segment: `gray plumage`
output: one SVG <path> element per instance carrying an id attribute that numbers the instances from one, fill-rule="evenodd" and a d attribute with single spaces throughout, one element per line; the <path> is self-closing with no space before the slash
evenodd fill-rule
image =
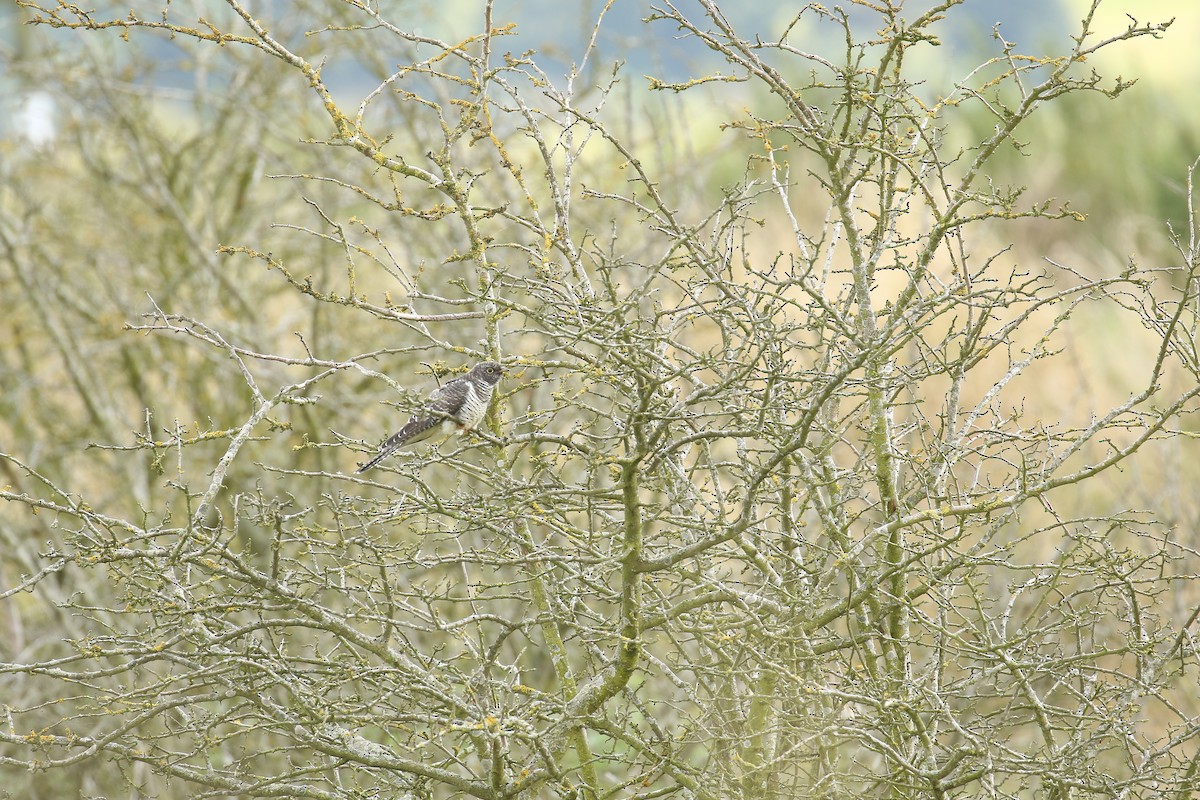
<path id="1" fill-rule="evenodd" d="M 441 429 L 462 433 L 475 427 L 483 420 L 496 385 L 504 373 L 503 368 L 495 362 L 485 361 L 476 365 L 467 373 L 446 383 L 430 394 L 424 412 L 413 415 L 405 425 L 382 445 L 378 454 L 358 469 L 358 474 L 367 471 L 403 446 L 430 438 Z"/>

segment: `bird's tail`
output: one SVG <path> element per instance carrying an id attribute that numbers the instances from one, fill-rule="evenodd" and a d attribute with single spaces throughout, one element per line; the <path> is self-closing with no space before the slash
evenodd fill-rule
<path id="1" fill-rule="evenodd" d="M 442 418 L 437 417 L 413 418 L 382 445 L 378 454 L 369 461 L 359 467 L 356 473 L 360 474 L 372 468 L 405 445 L 421 441 L 434 433 L 441 422 Z"/>

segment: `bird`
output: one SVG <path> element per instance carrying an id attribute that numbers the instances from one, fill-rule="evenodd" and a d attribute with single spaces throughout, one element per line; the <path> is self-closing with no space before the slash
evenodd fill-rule
<path id="1" fill-rule="evenodd" d="M 484 361 L 477 364 L 466 374 L 450 381 L 433 391 L 427 399 L 424 411 L 414 414 L 400 430 L 384 442 L 376 456 L 358 468 L 357 473 L 366 472 L 403 446 L 430 438 L 440 430 L 448 433 L 463 433 L 474 428 L 483 420 L 495 388 L 504 373 L 503 367 L 496 362 Z"/>

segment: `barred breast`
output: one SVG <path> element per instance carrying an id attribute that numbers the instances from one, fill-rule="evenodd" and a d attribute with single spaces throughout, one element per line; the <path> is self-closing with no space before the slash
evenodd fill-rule
<path id="1" fill-rule="evenodd" d="M 474 428 L 483 420 L 492 394 L 493 386 L 481 386 L 472 381 L 469 385 L 470 389 L 457 416 L 458 421 L 466 428 Z"/>

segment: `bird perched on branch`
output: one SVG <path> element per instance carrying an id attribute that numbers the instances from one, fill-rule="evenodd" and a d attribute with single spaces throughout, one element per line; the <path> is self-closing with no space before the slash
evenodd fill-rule
<path id="1" fill-rule="evenodd" d="M 403 446 L 430 438 L 440 430 L 446 433 L 463 433 L 476 427 L 484 418 L 496 385 L 504 374 L 503 368 L 495 362 L 485 361 L 476 365 L 466 374 L 448 382 L 431 393 L 422 412 L 413 415 L 405 425 L 382 445 L 378 454 L 358 469 L 358 474 L 367 471 Z"/>

